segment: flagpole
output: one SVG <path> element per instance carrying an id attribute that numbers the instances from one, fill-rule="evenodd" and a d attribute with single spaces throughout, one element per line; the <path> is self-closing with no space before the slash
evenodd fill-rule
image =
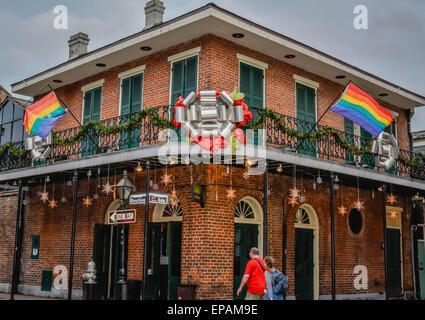
<path id="1" fill-rule="evenodd" d="M 47 85 L 49 88 L 55 95 L 59 101 L 73 117 L 76 120 L 80 127 L 82 127 L 82 125 L 81 123 L 73 113 L 68 107 L 66 104 L 56 92 L 50 85 L 51 84 L 47 84 Z M 87 132 L 87 134 L 96 146 L 98 149 L 99 147 L 98 143 L 97 143 L 89 132 Z"/>
<path id="2" fill-rule="evenodd" d="M 298 144 L 294 152 L 296 152 L 302 146 L 304 142 L 310 135 L 321 120 L 324 116 L 338 99 L 339 98 L 340 98 L 342 93 L 346 90 L 347 86 L 353 81 L 350 80 L 340 93 L 339 93 L 326 110 L 321 116 L 318 120 L 311 128 L 307 135 L 302 139 L 299 145 Z"/>

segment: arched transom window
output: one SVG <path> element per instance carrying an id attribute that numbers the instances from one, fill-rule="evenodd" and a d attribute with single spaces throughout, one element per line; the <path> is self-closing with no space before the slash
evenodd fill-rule
<path id="1" fill-rule="evenodd" d="M 178 205 L 175 206 L 171 205 L 167 205 L 164 210 L 162 216 L 163 218 L 176 217 L 181 217 L 183 212 L 182 209 L 181 205 L 179 202 Z"/>
<path id="2" fill-rule="evenodd" d="M 156 205 L 153 214 L 153 222 L 163 222 L 178 221 L 182 221 L 183 211 L 183 209 L 180 202 L 179 202 L 173 206 L 172 204 L 164 205 Z"/>
<path id="3" fill-rule="evenodd" d="M 311 224 L 309 215 L 307 211 L 303 208 L 299 208 L 296 214 L 295 219 L 295 223 L 298 224 L 310 225 Z"/>
<path id="4" fill-rule="evenodd" d="M 235 210 L 235 218 L 248 219 L 255 219 L 255 214 L 253 208 L 247 202 L 242 200 L 242 201 L 239 202 Z"/>

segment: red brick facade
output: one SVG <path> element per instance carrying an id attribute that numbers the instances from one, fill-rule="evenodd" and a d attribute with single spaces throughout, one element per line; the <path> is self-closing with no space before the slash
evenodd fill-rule
<path id="1" fill-rule="evenodd" d="M 198 85 L 199 90 L 231 90 L 239 86 L 237 52 L 269 64 L 265 74 L 265 106 L 287 115 L 296 116 L 295 74 L 320 83 L 317 93 L 317 115 L 322 114 L 341 90 L 341 86 L 319 76 L 211 35 L 206 35 L 199 39 L 107 71 L 59 89 L 58 93 L 77 117 L 81 119 L 83 99 L 82 86 L 104 78 L 101 119 L 119 116 L 120 81 L 118 77 L 119 73 L 144 64 L 143 107 L 169 105 L 171 67 L 166 57 L 200 46 Z M 182 248 L 181 283 L 198 285 L 197 299 L 233 299 L 234 211 L 240 199 L 249 196 L 263 204 L 263 176 L 252 176 L 247 180 L 242 177 L 243 169 L 233 168 L 233 187 L 236 191 L 236 198 L 230 201 L 226 197 L 226 190 L 231 182 L 224 166 L 218 166 L 220 181 L 216 186 L 216 165 L 199 165 L 193 169 L 195 182 L 207 186 L 207 202 L 205 208 L 191 201 L 191 191 L 189 166 L 168 169 L 176 178 L 175 185 L 183 209 L 182 224 Z M 384 293 L 384 261 L 381 192 L 360 188 L 360 198 L 367 204 L 362 212 L 364 225 L 360 235 L 352 235 L 348 227 L 347 217 L 336 214 L 335 220 L 336 248 L 336 294 Z M 67 204 L 58 203 L 58 208 L 52 209 L 39 200 L 37 193 L 43 186 L 33 187 L 27 195 L 28 204 L 25 208 L 25 217 L 20 280 L 21 284 L 40 286 L 42 270 L 51 270 L 59 264 L 68 267 L 71 235 L 72 205 L 71 199 L 72 187 L 66 188 Z M 278 269 L 282 269 L 283 249 L 283 223 L 287 225 L 286 265 L 290 286 L 289 297 L 294 295 L 294 282 L 295 214 L 298 207 L 292 208 L 288 203 L 288 195 L 292 182 L 291 178 L 271 172 L 269 176 L 268 220 L 266 240 L 269 254 L 275 257 Z M 77 232 L 75 250 L 74 288 L 82 289 L 80 278 L 92 257 L 94 225 L 104 223 L 106 211 L 113 198 L 102 194 L 89 209 L 82 205 L 82 199 L 87 193 L 87 179 L 79 183 Z M 302 184 L 306 191 L 306 203 L 315 209 L 319 223 L 319 267 L 318 292 L 320 296 L 331 294 L 331 265 L 329 187 L 326 181 L 313 190 L 313 179 L 299 179 L 298 184 Z M 1 202 L 0 207 L 0 270 L 0 283 L 10 283 L 12 266 L 16 204 Z M 130 225 L 128 256 L 128 280 L 143 280 L 144 206 L 135 206 L 137 213 L 137 223 Z M 404 291 L 413 291 L 409 229 L 410 223 L 409 216 L 410 210 L 406 198 L 399 197 L 399 206 L 403 208 L 402 229 L 403 283 Z M 399 113 L 397 120 L 397 134 L 401 149 L 409 149 L 407 122 L 403 110 L 387 104 L 388 108 Z M 356 265 L 366 265 L 369 274 L 368 290 L 356 290 L 353 285 L 354 277 L 353 270 Z M 340 205 L 342 193 L 348 208 L 352 208 L 352 202 L 357 196 L 356 188 L 342 186 L 336 193 L 336 206 Z M 344 131 L 344 122 L 341 116 L 329 113 L 321 122 Z M 41 235 L 40 259 L 31 259 L 31 235 Z M 79 126 L 71 116 L 65 116 L 56 127 L 63 129 Z M 136 183 L 138 191 L 144 191 L 145 173 L 137 174 Z M 55 193 L 57 200 L 63 195 L 62 182 L 56 181 Z M 158 170 L 156 174 L 158 184 L 164 170 Z M 161 185 L 161 191 L 170 191 L 172 186 Z M 96 184 L 93 180 L 90 186 L 93 195 Z M 151 220 L 154 208 L 153 204 L 150 208 Z M 131 177 L 134 168 L 128 168 Z"/>

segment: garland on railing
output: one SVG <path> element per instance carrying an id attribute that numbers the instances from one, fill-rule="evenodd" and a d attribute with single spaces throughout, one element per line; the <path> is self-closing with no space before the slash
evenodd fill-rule
<path id="1" fill-rule="evenodd" d="M 135 129 L 139 124 L 142 119 L 149 118 L 154 126 L 160 129 L 176 129 L 173 125 L 173 121 L 162 119 L 155 108 L 147 108 L 137 113 L 128 121 L 124 123 L 108 126 L 98 121 L 92 120 L 83 125 L 76 133 L 69 137 L 65 138 L 60 138 L 57 134 L 53 134 L 53 142 L 58 145 L 62 146 L 68 144 L 80 142 L 86 137 L 91 130 L 93 134 L 103 135 L 123 133 Z M 339 146 L 354 155 L 359 156 L 371 153 L 371 140 L 366 146 L 359 148 L 348 143 L 342 136 L 339 131 L 329 126 L 324 126 L 320 129 L 313 132 L 308 136 L 306 132 L 298 131 L 287 126 L 281 115 L 274 111 L 269 109 L 264 109 L 259 114 L 257 120 L 248 122 L 242 129 L 258 130 L 264 127 L 267 119 L 273 120 L 277 128 L 289 136 L 298 139 L 304 139 L 307 141 L 313 142 L 328 136 L 332 136 L 335 140 L 335 144 Z M 0 148 L 0 158 L 7 152 L 16 157 L 23 157 L 29 153 L 25 149 L 16 147 L 13 143 L 9 142 L 4 145 Z M 409 159 L 402 155 L 398 157 L 399 162 L 408 167 L 415 168 L 421 163 L 425 163 L 425 154 L 417 153 L 413 159 Z"/>

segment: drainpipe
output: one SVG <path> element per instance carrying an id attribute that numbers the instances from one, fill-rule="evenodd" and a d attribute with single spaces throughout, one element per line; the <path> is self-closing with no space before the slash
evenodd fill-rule
<path id="1" fill-rule="evenodd" d="M 146 287 L 147 265 L 147 256 L 148 228 L 149 208 L 150 194 L 149 196 L 150 190 L 150 160 L 147 160 L 146 165 L 146 198 L 145 209 L 144 230 L 144 237 L 143 270 L 143 300 L 145 300 L 146 294 Z"/>
<path id="2" fill-rule="evenodd" d="M 78 189 L 78 171 L 76 170 L 75 169 L 73 179 L 72 177 L 73 183 L 73 210 L 72 225 L 71 240 L 70 257 L 69 270 L 68 291 L 68 295 L 67 299 L 72 301 L 72 290 L 73 274 L 74 260 L 75 238 L 76 229 L 77 215 L 77 211 Z"/>
<path id="3" fill-rule="evenodd" d="M 24 216 L 23 200 L 25 197 L 25 193 L 22 186 L 22 180 L 18 180 L 18 208 L 16 221 L 15 240 L 14 253 L 13 262 L 12 285 L 11 291 L 10 300 L 14 300 L 14 296 L 17 292 L 17 288 L 19 280 L 20 262 L 21 251 L 22 235 Z"/>
<path id="4" fill-rule="evenodd" d="M 387 301 L 389 299 L 389 295 L 388 274 L 388 268 L 387 257 L 388 253 L 387 248 L 386 225 L 386 197 L 387 185 L 383 183 L 382 198 L 382 214 L 383 228 L 384 248 L 384 257 L 385 277 L 385 297 Z"/>
<path id="5" fill-rule="evenodd" d="M 331 172 L 330 181 L 330 207 L 331 229 L 331 269 L 332 277 L 331 275 L 332 285 L 332 300 L 336 300 L 336 292 L 335 271 L 335 231 L 334 210 L 335 205 L 334 203 L 335 195 L 334 190 L 335 176 L 333 172 Z"/>

